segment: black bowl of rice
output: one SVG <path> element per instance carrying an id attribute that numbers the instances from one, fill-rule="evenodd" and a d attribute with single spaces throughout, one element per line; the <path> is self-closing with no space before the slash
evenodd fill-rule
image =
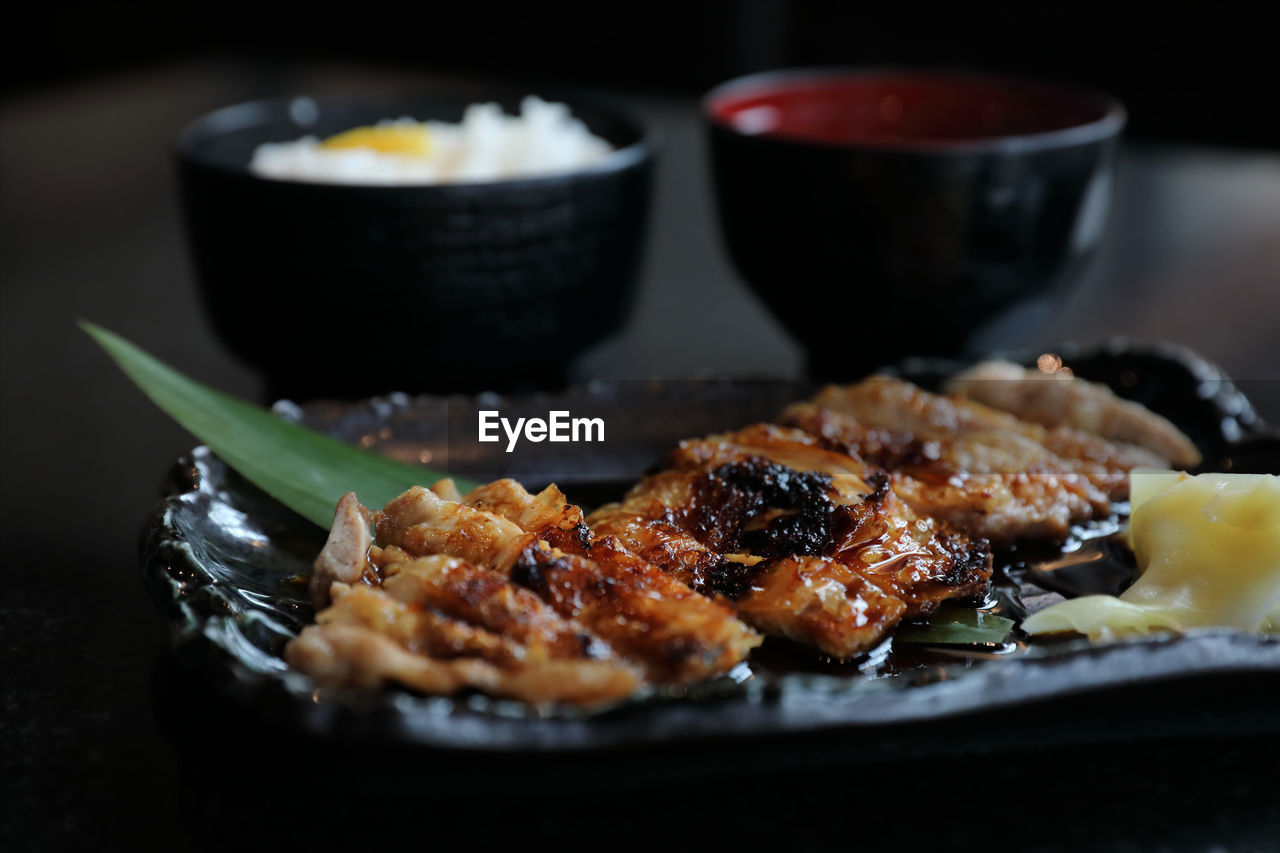
<path id="1" fill-rule="evenodd" d="M 555 103 L 524 97 L 424 96 L 308 96 L 248 102 L 211 113 L 186 126 L 177 143 L 182 204 L 201 293 L 216 332 L 238 357 L 265 374 L 270 396 L 354 398 L 389 392 L 504 391 L 561 386 L 576 355 L 622 328 L 635 297 L 645 238 L 656 147 L 642 123 L 618 108 L 576 99 Z"/>

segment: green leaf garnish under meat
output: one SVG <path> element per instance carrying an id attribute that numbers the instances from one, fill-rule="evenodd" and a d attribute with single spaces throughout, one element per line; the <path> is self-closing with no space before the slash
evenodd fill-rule
<path id="1" fill-rule="evenodd" d="M 79 324 L 104 349 L 150 399 L 246 479 L 306 519 L 325 529 L 329 528 L 340 496 L 353 490 L 364 505 L 380 507 L 411 486 L 427 483 L 447 475 L 352 446 L 284 419 L 263 408 L 205 386 L 171 368 L 118 335 L 85 320 Z M 458 487 L 465 492 L 475 484 L 458 479 Z"/>
<path id="2" fill-rule="evenodd" d="M 1013 620 L 960 605 L 944 604 L 932 615 L 927 623 L 900 625 L 894 634 L 895 642 L 935 645 L 955 645 L 998 644 L 1004 642 L 1014 624 Z"/>

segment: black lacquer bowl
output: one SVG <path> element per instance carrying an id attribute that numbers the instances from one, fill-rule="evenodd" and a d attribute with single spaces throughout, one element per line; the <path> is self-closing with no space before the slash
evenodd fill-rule
<path id="1" fill-rule="evenodd" d="M 497 102 L 508 112 L 517 112 L 518 95 L 486 88 L 393 96 L 315 96 L 247 102 L 217 111 L 192 122 L 179 137 L 178 160 L 183 212 L 203 300 L 217 334 L 240 359 L 264 372 L 273 396 L 358 398 L 393 391 L 423 392 L 556 387 L 576 354 L 619 330 L 629 314 L 640 273 L 656 144 L 641 122 L 621 109 L 577 98 L 560 98 L 593 131 L 616 149 L 595 166 L 569 173 L 482 183 L 376 186 L 273 180 L 253 175 L 247 167 L 258 144 L 331 134 L 399 116 L 457 122 L 470 102 Z"/>
<path id="2" fill-rule="evenodd" d="M 1004 312 L 1050 302 L 1070 285 L 1100 243 L 1108 212 L 1116 144 L 1125 120 L 1124 108 L 1106 96 L 1020 80 L 961 72 L 834 68 L 775 71 L 734 79 L 710 91 L 703 103 L 720 224 L 726 247 L 740 275 L 807 351 L 811 376 L 846 381 L 909 355 L 957 356 L 976 333 Z M 850 348 L 851 334 L 863 345 Z"/>
<path id="3" fill-rule="evenodd" d="M 1069 698 L 1123 688 L 1139 695 L 1103 719 L 1036 733 L 1035 738 L 1095 737 L 1100 729 L 1151 731 L 1156 718 L 1149 709 L 1133 712 L 1146 695 L 1181 679 L 1227 678 L 1237 685 L 1280 677 L 1280 638 L 1211 630 L 1094 646 L 1082 640 L 1030 644 L 1016 631 L 1003 645 L 974 648 L 885 645 L 860 660 L 838 665 L 770 640 L 751 660 L 718 680 L 674 693 L 659 691 L 602 711 L 534 707 L 480 696 L 427 697 L 395 689 L 373 692 L 321 689 L 283 662 L 282 647 L 313 615 L 300 583 L 325 535 L 235 475 L 202 447 L 176 465 L 142 543 L 145 582 L 170 621 L 177 656 L 204 680 L 264 723 L 347 742 L 380 741 L 467 752 L 540 753 L 742 740 L 767 744 L 811 734 L 881 733 L 864 741 L 857 755 L 874 755 L 884 737 L 908 724 L 937 723 L 966 714 L 994 714 L 1037 703 L 1034 720 Z M 278 408 L 326 432 L 400 456 L 446 458 L 450 417 L 470 419 L 476 407 L 591 409 L 619 413 L 648 409 L 651 418 L 614 417 L 611 441 L 579 456 L 576 482 L 551 458 L 512 472 L 532 487 L 554 475 L 571 498 L 588 504 L 621 492 L 662 449 L 681 438 L 771 418 L 783 403 L 809 390 L 796 384 L 717 381 L 592 384 L 562 393 L 515 399 L 393 396 L 361 403 Z M 1111 382 L 1119 393 L 1145 401 L 1180 424 L 1199 443 L 1213 469 L 1280 471 L 1280 440 L 1259 423 L 1247 401 L 1216 369 L 1182 350 L 1119 345 L 1087 353 L 1061 351 L 1078 375 Z M 1000 554 L 995 591 L 987 605 L 1014 617 L 1056 595 L 1052 567 L 1102 541 L 1106 526 L 1080 529 L 1071 546 L 1053 552 Z M 901 373 L 927 386 L 958 366 L 934 361 L 903 363 Z M 1280 732 L 1280 717 L 1274 705 L 1242 708 L 1258 724 Z M 457 458 L 454 473 L 491 474 L 501 451 L 491 460 Z M 949 728 L 945 739 L 1005 736 L 1006 729 Z M 1205 726 L 1202 716 L 1190 719 L 1192 728 Z"/>

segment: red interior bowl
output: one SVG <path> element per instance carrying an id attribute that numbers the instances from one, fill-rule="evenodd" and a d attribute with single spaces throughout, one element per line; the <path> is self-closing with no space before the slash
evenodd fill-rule
<path id="1" fill-rule="evenodd" d="M 1123 110 L 1118 103 L 1104 96 L 1043 84 L 969 73 L 837 69 L 770 72 L 737 79 L 712 90 L 704 103 L 711 121 L 742 133 L 839 146 L 912 148 L 980 145 L 995 140 L 1042 138 L 1062 143 L 1061 135 L 1089 137 L 1113 132 L 1112 124 L 1123 121 Z"/>

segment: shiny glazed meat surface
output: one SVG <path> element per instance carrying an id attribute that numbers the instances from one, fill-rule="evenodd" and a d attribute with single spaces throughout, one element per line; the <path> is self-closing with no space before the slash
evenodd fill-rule
<path id="1" fill-rule="evenodd" d="M 1138 466 L 1166 468 L 1168 463 L 1151 452 L 1135 446 L 1114 444 L 1090 433 L 1065 427 L 1046 428 L 963 398 L 932 394 L 900 380 L 877 376 L 851 386 L 829 386 L 810 401 L 790 406 L 781 421 L 822 439 L 826 447 L 847 451 L 888 472 L 893 491 L 919 512 L 953 524 L 957 528 L 1000 544 L 1036 537 L 1063 538 L 1072 524 L 1110 514 L 1113 501 L 1128 498 L 1128 471 Z"/>
<path id="2" fill-rule="evenodd" d="M 340 502 L 330 538 L 316 563 L 311 592 L 320 609 L 315 626 L 308 626 L 286 649 L 286 660 L 326 686 L 376 686 L 390 682 L 432 693 L 450 693 L 467 688 L 531 702 L 601 703 L 629 696 L 646 683 L 678 683 L 709 678 L 734 666 L 760 641 L 759 635 L 737 619 L 727 604 L 697 594 L 672 577 L 608 541 L 590 541 L 580 512 L 554 486 L 534 496 L 513 481 L 504 479 L 461 497 L 448 480 L 429 490 L 417 486 L 394 499 L 373 518 L 378 545 L 368 535 L 368 514 L 350 494 Z"/>
<path id="3" fill-rule="evenodd" d="M 760 630 L 810 644 L 830 655 L 847 658 L 874 645 L 902 618 L 928 614 L 944 599 L 971 597 L 983 592 L 990 577 L 990 555 L 985 542 L 970 538 L 915 512 L 890 490 L 883 475 L 855 457 L 822 447 L 819 439 L 798 430 L 763 424 L 735 432 L 682 442 L 668 457 L 663 470 L 645 477 L 620 503 L 603 506 L 586 520 L 596 533 L 616 537 L 627 549 L 661 567 L 698 591 L 734 600 L 740 617 Z"/>

